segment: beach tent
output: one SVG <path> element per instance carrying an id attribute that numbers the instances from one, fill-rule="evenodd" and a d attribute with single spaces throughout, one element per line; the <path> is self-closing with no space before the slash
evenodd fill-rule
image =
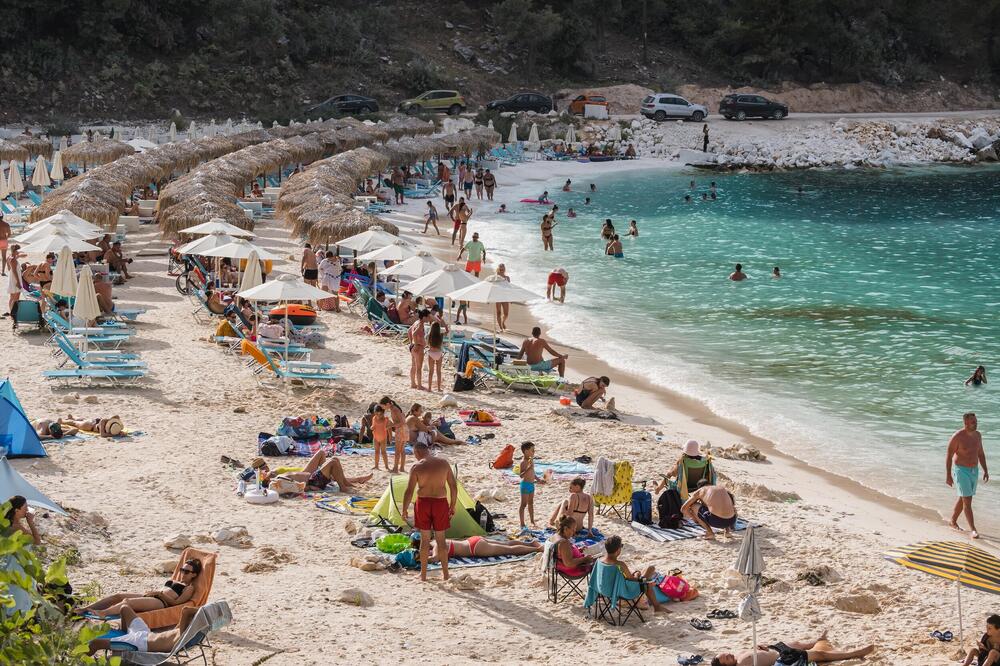
<path id="1" fill-rule="evenodd" d="M 61 515 L 68 515 L 61 507 L 38 490 L 18 473 L 10 464 L 6 457 L 0 457 L 0 503 L 6 502 L 11 496 L 18 495 L 25 497 L 29 505 L 42 509 L 50 510 Z"/>
<path id="2" fill-rule="evenodd" d="M 385 520 L 394 525 L 406 529 L 413 529 L 412 525 L 403 521 L 401 514 L 401 509 L 406 488 L 410 477 L 404 474 L 391 477 L 389 485 L 370 514 L 372 518 Z M 458 480 L 458 496 L 454 515 L 451 520 L 451 525 L 446 533 L 446 537 L 452 539 L 462 539 L 472 536 L 485 536 L 485 531 L 468 511 L 475 508 L 475 502 Z M 413 511 L 412 506 L 409 516 L 412 521 Z"/>
<path id="3" fill-rule="evenodd" d="M 5 380 L 0 389 L 0 448 L 10 457 L 45 457 L 47 454 L 34 428 L 26 416 L 10 385 L 9 380 Z"/>

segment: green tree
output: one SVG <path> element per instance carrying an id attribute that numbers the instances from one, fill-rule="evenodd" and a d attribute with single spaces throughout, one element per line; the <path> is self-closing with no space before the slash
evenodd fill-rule
<path id="1" fill-rule="evenodd" d="M 563 18 L 548 5 L 536 9 L 533 0 L 504 0 L 497 8 L 495 15 L 497 22 L 511 46 L 523 48 L 526 52 L 526 67 L 529 73 L 535 73 L 536 57 L 540 52 L 544 53 L 559 34 L 563 25 Z"/>

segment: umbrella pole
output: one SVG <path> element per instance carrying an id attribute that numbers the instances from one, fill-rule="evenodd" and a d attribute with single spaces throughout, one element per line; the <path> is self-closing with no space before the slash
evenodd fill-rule
<path id="1" fill-rule="evenodd" d="M 757 636 L 756 617 L 752 621 L 752 636 L 753 640 L 752 647 L 752 660 L 753 666 L 757 666 Z"/>
<path id="2" fill-rule="evenodd" d="M 959 645 L 964 646 L 964 637 L 963 635 L 964 631 L 961 598 L 961 582 L 959 577 L 956 580 L 957 593 L 958 609 L 959 633 Z"/>
<path id="3" fill-rule="evenodd" d="M 286 395 L 289 391 L 289 386 L 287 381 L 287 371 L 289 366 L 288 359 L 290 336 L 290 330 L 289 313 L 288 309 L 289 301 L 285 300 L 284 305 L 285 337 L 285 345 L 284 366 L 286 370 L 286 373 L 282 375 L 283 382 L 286 390 Z"/>

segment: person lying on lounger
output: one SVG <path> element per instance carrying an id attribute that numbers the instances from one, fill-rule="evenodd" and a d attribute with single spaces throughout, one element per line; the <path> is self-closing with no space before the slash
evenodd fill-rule
<path id="1" fill-rule="evenodd" d="M 193 583 L 202 570 L 202 564 L 200 560 L 192 558 L 185 561 L 179 572 L 179 580 L 170 579 L 164 582 L 162 589 L 149 591 L 141 594 L 127 593 L 114 594 L 76 610 L 81 614 L 87 612 L 101 618 L 113 615 L 122 615 L 124 620 L 123 610 L 127 609 L 139 613 L 163 609 L 187 603 L 193 597 L 195 590 Z"/>
<path id="2" fill-rule="evenodd" d="M 471 536 L 466 539 L 445 539 L 449 558 L 460 557 L 490 557 L 512 555 L 523 555 L 543 551 L 543 545 L 536 540 L 525 542 L 513 540 L 494 540 L 479 536 Z M 437 555 L 437 544 L 432 542 L 428 562 L 440 561 Z M 419 549 L 420 543 L 420 532 L 414 532 L 411 536 L 411 546 L 415 549 Z"/>
<path id="3" fill-rule="evenodd" d="M 365 483 L 372 478 L 372 474 L 359 477 L 347 477 L 339 460 L 334 457 L 327 458 L 326 451 L 320 450 L 313 456 L 302 470 L 285 472 L 275 477 L 305 484 L 305 490 L 320 491 L 330 490 L 336 492 L 336 488 L 328 488 L 333 481 L 341 492 L 349 492 L 354 486 Z M 264 479 L 270 479 L 270 470 L 263 458 L 258 457 L 251 460 L 251 468 L 262 471 Z"/>
<path id="4" fill-rule="evenodd" d="M 863 658 L 874 651 L 874 644 L 852 651 L 837 651 L 827 639 L 827 635 L 825 631 L 817 640 L 811 641 L 783 643 L 779 642 L 769 646 L 758 644 L 756 652 L 756 666 L 805 666 L 810 663 L 828 663 Z M 711 666 L 751 666 L 754 662 L 754 652 L 746 651 L 737 656 L 732 653 L 721 653 L 711 661 Z"/>
<path id="5" fill-rule="evenodd" d="M 159 632 L 152 632 L 145 622 L 139 618 L 130 607 L 122 608 L 120 629 L 127 633 L 113 639 L 113 643 L 122 643 L 133 646 L 138 652 L 170 653 L 196 615 L 199 609 L 195 607 L 187 607 L 182 610 L 181 620 L 174 628 Z M 112 639 L 100 638 L 89 641 L 89 654 L 93 655 L 99 651 L 111 649 Z"/>

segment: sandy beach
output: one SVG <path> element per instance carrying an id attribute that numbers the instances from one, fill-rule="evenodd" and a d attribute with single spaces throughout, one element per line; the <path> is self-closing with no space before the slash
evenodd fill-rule
<path id="1" fill-rule="evenodd" d="M 646 615 L 647 622 L 614 627 L 589 619 L 579 601 L 547 602 L 537 559 L 452 572 L 452 581 L 420 583 L 414 573 L 365 572 L 350 563 L 363 553 L 349 544 L 360 519 L 321 510 L 308 498 L 284 499 L 272 506 L 252 506 L 236 496 L 234 473 L 218 462 L 223 454 L 247 462 L 256 454 L 257 433 L 274 431 L 283 416 L 344 414 L 354 423 L 370 402 L 388 394 L 405 408 L 416 401 L 451 418 L 455 409 L 437 410 L 440 395 L 409 389 L 407 346 L 367 335 L 357 314 L 323 312 L 328 342 L 311 359 L 335 363 L 342 380 L 316 393 L 263 389 L 238 357 L 228 355 L 208 340 L 213 327 L 195 322 L 190 301 L 178 294 L 166 272 L 166 245 L 150 227 L 127 237 L 136 278 L 115 291 L 119 304 L 147 306 L 132 347 L 149 362 L 150 378 L 136 389 L 60 389 L 46 383 L 39 372 L 54 365 L 43 334 L 0 329 L 4 374 L 9 375 L 30 418 L 120 415 L 128 428 L 143 433 L 123 441 L 90 438 L 47 444 L 48 458 L 13 461 L 14 468 L 73 514 L 71 520 L 44 516 L 38 522 L 50 545 L 79 550 L 79 563 L 69 571 L 73 585 L 99 595 L 157 586 L 180 553 L 163 545 L 179 535 L 220 555 L 211 598 L 228 600 L 235 622 L 213 638 L 213 664 L 446 663 L 576 663 L 594 654 L 635 663 L 675 663 L 678 654 L 713 654 L 750 647 L 750 623 L 718 619 L 711 631 L 695 631 L 688 622 L 717 608 L 735 609 L 740 597 L 726 573 L 735 560 L 741 537 L 656 543 L 615 518 L 597 517 L 595 526 L 627 543 L 622 559 L 634 568 L 654 563 L 660 572 L 678 567 L 701 594 L 695 601 L 672 604 L 670 615 Z M 556 398 L 497 389 L 459 394 L 460 406 L 490 409 L 502 419 L 494 440 L 444 450 L 471 495 L 500 489 L 502 498 L 485 501 L 509 530 L 517 530 L 517 487 L 488 466 L 504 444 L 533 440 L 540 460 L 571 460 L 582 455 L 634 462 L 636 480 L 655 482 L 672 468 L 685 441 L 692 438 L 716 447 L 751 445 L 767 455 L 764 462 L 717 459 L 717 468 L 735 493 L 740 514 L 757 527 L 771 583 L 762 592 L 761 643 L 815 637 L 825 629 L 838 647 L 877 644 L 866 664 L 940 664 L 955 660 L 958 643 L 938 643 L 929 632 L 958 626 L 954 585 L 886 562 L 881 555 L 892 547 L 929 539 L 962 540 L 933 510 L 890 499 L 833 470 L 812 468 L 684 396 L 653 387 L 570 348 L 569 378 L 608 373 L 623 421 L 589 419 L 582 410 L 561 408 Z M 618 170 L 674 168 L 657 159 L 604 165 L 543 163 L 499 171 L 498 202 L 505 185 Z M 258 243 L 289 258 L 275 270 L 296 273 L 300 247 L 277 218 L 257 225 Z M 410 238 L 452 261 L 458 249 L 420 234 L 422 201 L 387 216 Z M 987 594 L 962 593 L 966 638 L 980 635 L 991 605 Z M 535 517 L 542 523 L 567 490 L 566 481 L 540 486 L 535 498 Z M 527 308 L 513 307 L 510 339 L 519 341 L 534 323 Z M 245 544 L 217 544 L 210 535 L 227 527 L 246 527 Z M 367 591 L 375 603 L 364 609 L 338 600 L 352 587 Z M 348 476 L 369 473 L 371 457 L 342 457 Z M 381 496 L 390 477 L 379 470 L 359 494 Z M 473 309 L 473 318 L 490 328 L 490 314 Z M 490 245 L 488 225 L 470 226 Z M 814 586 L 803 579 L 810 570 L 826 583 Z M 456 426 L 459 440 L 475 432 Z M 540 293 L 544 285 L 521 285 Z"/>

